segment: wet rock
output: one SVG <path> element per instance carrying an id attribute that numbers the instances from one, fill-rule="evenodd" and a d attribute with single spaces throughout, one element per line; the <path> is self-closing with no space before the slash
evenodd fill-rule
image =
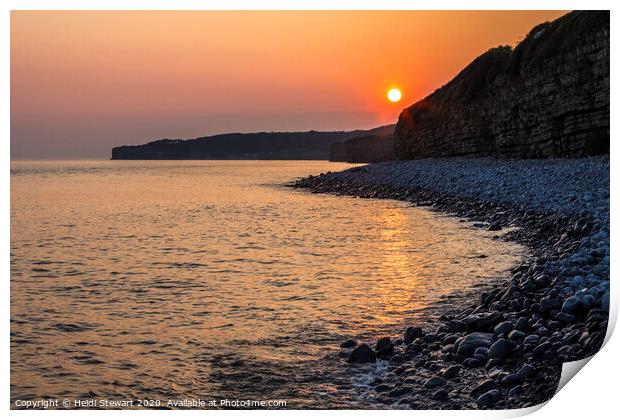
<path id="1" fill-rule="evenodd" d="M 583 300 L 576 296 L 571 296 L 564 301 L 561 308 L 561 312 L 567 314 L 574 315 L 588 308 L 585 308 Z"/>
<path id="2" fill-rule="evenodd" d="M 489 349 L 488 357 L 492 359 L 498 359 L 502 360 L 508 357 L 515 349 L 515 344 L 508 340 L 503 338 L 499 338 Z"/>
<path id="3" fill-rule="evenodd" d="M 419 327 L 408 327 L 405 332 L 404 336 L 404 340 L 405 344 L 409 344 L 411 343 L 418 338 L 422 337 L 423 333 L 422 329 Z"/>
<path id="4" fill-rule="evenodd" d="M 382 358 L 389 358 L 393 354 L 394 350 L 394 345 L 389 337 L 384 337 L 377 341 L 375 348 L 376 356 Z"/>
<path id="5" fill-rule="evenodd" d="M 343 348 L 351 348 L 357 346 L 357 341 L 353 339 L 348 339 L 346 340 L 340 344 L 340 347 Z"/>
<path id="6" fill-rule="evenodd" d="M 428 388 L 432 388 L 445 385 L 447 381 L 443 378 L 439 376 L 434 376 L 429 379 L 424 383 L 424 387 Z"/>
<path id="7" fill-rule="evenodd" d="M 476 400 L 477 404 L 480 408 L 493 408 L 500 398 L 501 394 L 499 390 L 493 389 L 483 394 Z"/>
<path id="8" fill-rule="evenodd" d="M 361 344 L 352 351 L 347 362 L 352 363 L 372 363 L 376 362 L 377 356 L 375 352 L 371 347 L 366 344 Z"/>

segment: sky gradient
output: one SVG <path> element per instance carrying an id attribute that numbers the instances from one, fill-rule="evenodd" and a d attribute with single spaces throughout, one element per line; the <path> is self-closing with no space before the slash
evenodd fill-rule
<path id="1" fill-rule="evenodd" d="M 223 11 L 133 12 L 125 11 L 13 11 L 11 15 L 11 159 L 109 158 L 112 146 L 143 143 L 159 138 L 190 138 L 227 132 L 332 130 L 368 128 L 395 122 L 401 109 L 421 99 L 453 78 L 465 65 L 493 46 L 518 43 L 534 25 L 564 15 L 563 11 L 374 11 L 362 12 L 340 11 L 253 12 Z M 390 87 L 401 88 L 403 99 L 394 105 L 384 96 Z"/>

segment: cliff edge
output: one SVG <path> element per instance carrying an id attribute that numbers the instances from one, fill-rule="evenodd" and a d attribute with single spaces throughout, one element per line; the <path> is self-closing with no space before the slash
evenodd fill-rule
<path id="1" fill-rule="evenodd" d="M 610 11 L 574 11 L 556 20 L 538 25 L 514 49 L 507 46 L 492 49 L 477 58 L 450 82 L 427 97 L 401 112 L 394 134 L 394 153 L 398 159 L 452 156 L 487 156 L 525 158 L 560 156 L 581 156 L 609 153 L 610 135 L 610 60 Z"/>

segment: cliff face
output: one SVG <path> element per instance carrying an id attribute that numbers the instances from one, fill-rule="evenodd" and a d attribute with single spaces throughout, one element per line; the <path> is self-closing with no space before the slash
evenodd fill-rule
<path id="1" fill-rule="evenodd" d="M 568 14 L 550 23 L 538 24 L 514 50 L 509 47 L 500 47 L 491 50 L 476 59 L 449 83 L 401 113 L 394 134 L 394 152 L 399 159 L 445 156 L 547 157 L 554 156 L 578 156 L 609 153 L 610 100 L 609 57 L 609 11 L 576 11 Z"/>
<path id="2" fill-rule="evenodd" d="M 332 144 L 330 151 L 330 155 L 329 160 L 335 162 L 364 163 L 371 163 L 387 161 L 394 159 L 393 148 L 393 137 L 390 133 L 386 135 L 378 135 L 353 138 L 344 142 L 336 143 Z"/>

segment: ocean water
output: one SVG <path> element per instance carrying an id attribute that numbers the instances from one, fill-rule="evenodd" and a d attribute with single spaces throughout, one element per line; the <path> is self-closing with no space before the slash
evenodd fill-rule
<path id="1" fill-rule="evenodd" d="M 302 161 L 69 161 L 65 162 L 12 162 L 11 170 L 11 400 L 43 398 L 88 398 L 173 400 L 189 398 L 285 399 L 288 407 L 380 407 L 366 385 L 382 366 L 351 367 L 338 355 L 340 342 L 350 337 L 373 344 L 381 336 L 399 337 L 407 325 L 425 325 L 444 311 L 476 299 L 481 286 L 491 284 L 520 260 L 526 251 L 517 245 L 493 239 L 494 233 L 472 228 L 470 223 L 396 201 L 318 195 L 285 187 L 284 183 L 309 174 L 345 169 L 348 164 Z"/>

